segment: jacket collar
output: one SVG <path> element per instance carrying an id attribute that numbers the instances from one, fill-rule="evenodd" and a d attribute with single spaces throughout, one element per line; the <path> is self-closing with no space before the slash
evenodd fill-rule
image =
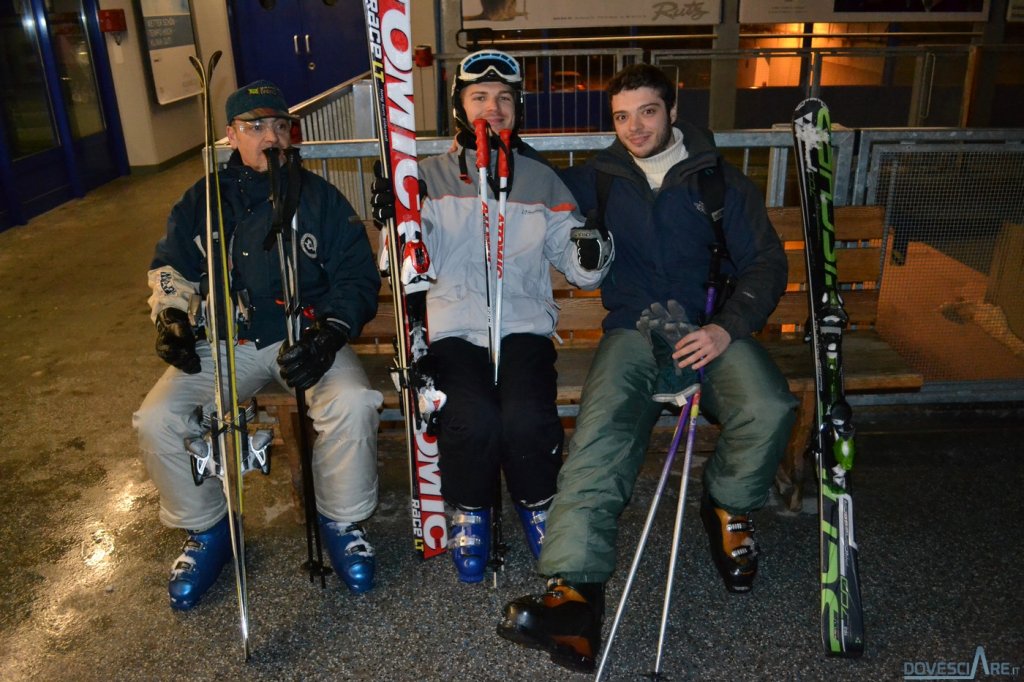
<path id="1" fill-rule="evenodd" d="M 678 118 L 674 125 L 683 133 L 683 140 L 688 152 L 688 157 L 668 171 L 666 178 L 687 174 L 714 164 L 719 155 L 712 132 L 705 128 L 701 128 Z M 610 174 L 646 182 L 645 176 L 628 151 L 616 137 L 611 145 L 597 153 L 594 158 L 593 163 L 596 169 Z"/>

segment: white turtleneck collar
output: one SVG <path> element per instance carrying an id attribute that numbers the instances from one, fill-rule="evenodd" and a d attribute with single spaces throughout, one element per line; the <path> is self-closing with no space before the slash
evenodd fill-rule
<path id="1" fill-rule="evenodd" d="M 684 144 L 682 131 L 673 126 L 672 131 L 673 141 L 663 152 L 647 158 L 641 158 L 631 155 L 637 164 L 644 173 L 652 189 L 658 191 L 668 170 L 681 161 L 688 157 L 688 152 Z"/>

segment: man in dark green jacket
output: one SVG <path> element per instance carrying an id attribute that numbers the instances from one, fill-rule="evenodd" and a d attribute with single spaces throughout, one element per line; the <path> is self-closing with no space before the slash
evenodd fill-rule
<path id="1" fill-rule="evenodd" d="M 372 388 L 354 352 L 346 345 L 376 313 L 380 280 L 366 234 L 348 201 L 327 181 L 291 162 L 281 169 L 281 191 L 295 192 L 294 174 L 299 172 L 295 271 L 305 327 L 293 345 L 284 344 L 287 333 L 277 249 L 264 247 L 272 222 L 267 150 L 278 149 L 282 162 L 291 140 L 292 118 L 280 90 L 269 81 L 257 81 L 233 93 L 227 100 L 227 136 L 234 152 L 219 178 L 224 230 L 229 250 L 231 289 L 237 299 L 238 339 L 234 339 L 238 393 L 245 401 L 272 380 L 305 391 L 309 414 L 319 435 L 313 447 L 313 474 L 322 534 L 334 568 L 351 591 L 364 592 L 373 586 L 375 555 L 361 523 L 371 515 L 377 503 L 376 435 L 383 395 Z M 184 439 L 203 437 L 203 428 L 193 415 L 199 405 L 208 415 L 214 401 L 213 357 L 201 325 L 202 312 L 198 304 L 206 293 L 206 220 L 205 181 L 200 179 L 171 210 L 165 236 L 158 242 L 149 273 L 151 317 L 157 327 L 156 353 L 170 365 L 134 415 L 145 465 L 160 494 L 160 521 L 189 532 L 181 554 L 173 564 L 168 588 L 172 609 L 192 608 L 215 581 L 232 550 L 223 488 L 215 483 L 194 484 Z"/>
<path id="2" fill-rule="evenodd" d="M 763 326 L 784 292 L 787 279 L 787 260 L 755 186 L 738 170 L 721 160 L 710 132 L 676 120 L 675 87 L 657 68 L 638 63 L 615 75 L 608 87 L 617 140 L 582 167 L 571 168 L 562 175 L 585 214 L 598 210 L 615 240 L 617 256 L 601 288 L 606 311 L 603 336 L 584 387 L 576 429 L 549 514 L 546 539 L 537 568 L 549 578 L 547 593 L 522 597 L 508 604 L 498 634 L 518 643 L 549 650 L 555 662 L 575 670 L 591 671 L 600 646 L 605 584 L 615 568 L 618 517 L 629 500 L 662 404 L 652 399 L 666 370 L 704 370 L 702 409 L 723 425 L 716 451 L 705 469 L 701 516 L 709 536 L 712 557 L 729 591 L 750 591 L 758 564 L 750 512 L 763 505 L 794 420 L 796 403 L 783 376 L 765 350 L 749 335 Z M 708 317 L 705 308 L 715 230 L 706 214 L 698 174 L 718 165 L 724 185 L 723 235 L 728 256 L 721 264 L 721 274 L 735 283 Z M 652 341 L 638 329 L 654 310 L 675 310 L 675 324 L 693 330 L 680 335 L 659 359 Z"/>

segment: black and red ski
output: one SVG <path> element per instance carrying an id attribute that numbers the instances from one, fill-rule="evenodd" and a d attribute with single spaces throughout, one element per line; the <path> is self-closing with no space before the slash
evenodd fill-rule
<path id="1" fill-rule="evenodd" d="M 842 340 L 848 319 L 838 287 L 834 217 L 834 152 L 831 141 L 830 109 L 820 100 L 812 98 L 802 101 L 793 114 L 794 145 L 804 228 L 810 319 L 807 332 L 813 351 L 817 392 L 815 428 L 812 433 L 810 447 L 817 463 L 819 483 L 821 631 L 824 650 L 829 655 L 851 657 L 860 656 L 864 647 L 864 626 L 858 567 L 858 548 L 854 533 L 853 503 L 849 478 L 855 451 L 851 409 L 845 398 L 842 359 Z"/>
<path id="2" fill-rule="evenodd" d="M 433 275 L 422 235 L 412 76 L 413 54 L 409 13 L 411 4 L 409 0 L 364 0 L 364 5 L 381 163 L 384 177 L 392 182 L 395 198 L 395 216 L 385 226 L 387 266 L 381 268 L 390 278 L 396 325 L 396 359 L 392 372 L 400 393 L 406 430 L 412 501 L 411 506 L 415 549 L 425 559 L 447 551 L 447 524 L 441 492 L 437 440 L 428 430 L 431 417 L 443 404 L 445 396 L 434 387 L 432 377 L 421 369 L 429 340 L 426 315 L 426 293 Z"/>

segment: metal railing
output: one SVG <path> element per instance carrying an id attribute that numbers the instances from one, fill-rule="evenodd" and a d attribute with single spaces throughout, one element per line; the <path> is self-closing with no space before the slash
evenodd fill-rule
<path id="1" fill-rule="evenodd" d="M 887 231 L 883 240 L 878 330 L 927 380 L 922 400 L 1024 400 L 1024 320 L 1008 318 L 997 302 L 997 291 L 1006 291 L 1008 278 L 1019 277 L 1022 264 L 995 258 L 997 243 L 1024 250 L 1024 135 L 1021 129 L 852 129 L 837 127 L 832 134 L 836 150 L 836 204 L 877 204 L 885 206 Z M 724 154 L 763 190 L 767 206 L 798 205 L 789 129 L 783 126 L 768 130 L 716 131 L 714 140 Z M 372 138 L 304 142 L 301 147 L 306 166 L 338 186 L 362 216 L 369 216 L 368 188 L 372 178 L 372 161 L 379 157 L 377 140 Z M 578 164 L 613 141 L 612 133 L 524 135 L 525 140 L 557 166 Z M 450 137 L 428 137 L 416 141 L 420 157 L 445 153 L 451 146 Z M 353 82 L 338 98 L 354 97 L 362 86 Z M 303 113 L 303 130 L 324 130 L 306 122 L 314 107 Z M 354 111 L 356 120 L 374 120 L 368 112 Z M 220 160 L 226 160 L 227 149 L 219 149 Z"/>

